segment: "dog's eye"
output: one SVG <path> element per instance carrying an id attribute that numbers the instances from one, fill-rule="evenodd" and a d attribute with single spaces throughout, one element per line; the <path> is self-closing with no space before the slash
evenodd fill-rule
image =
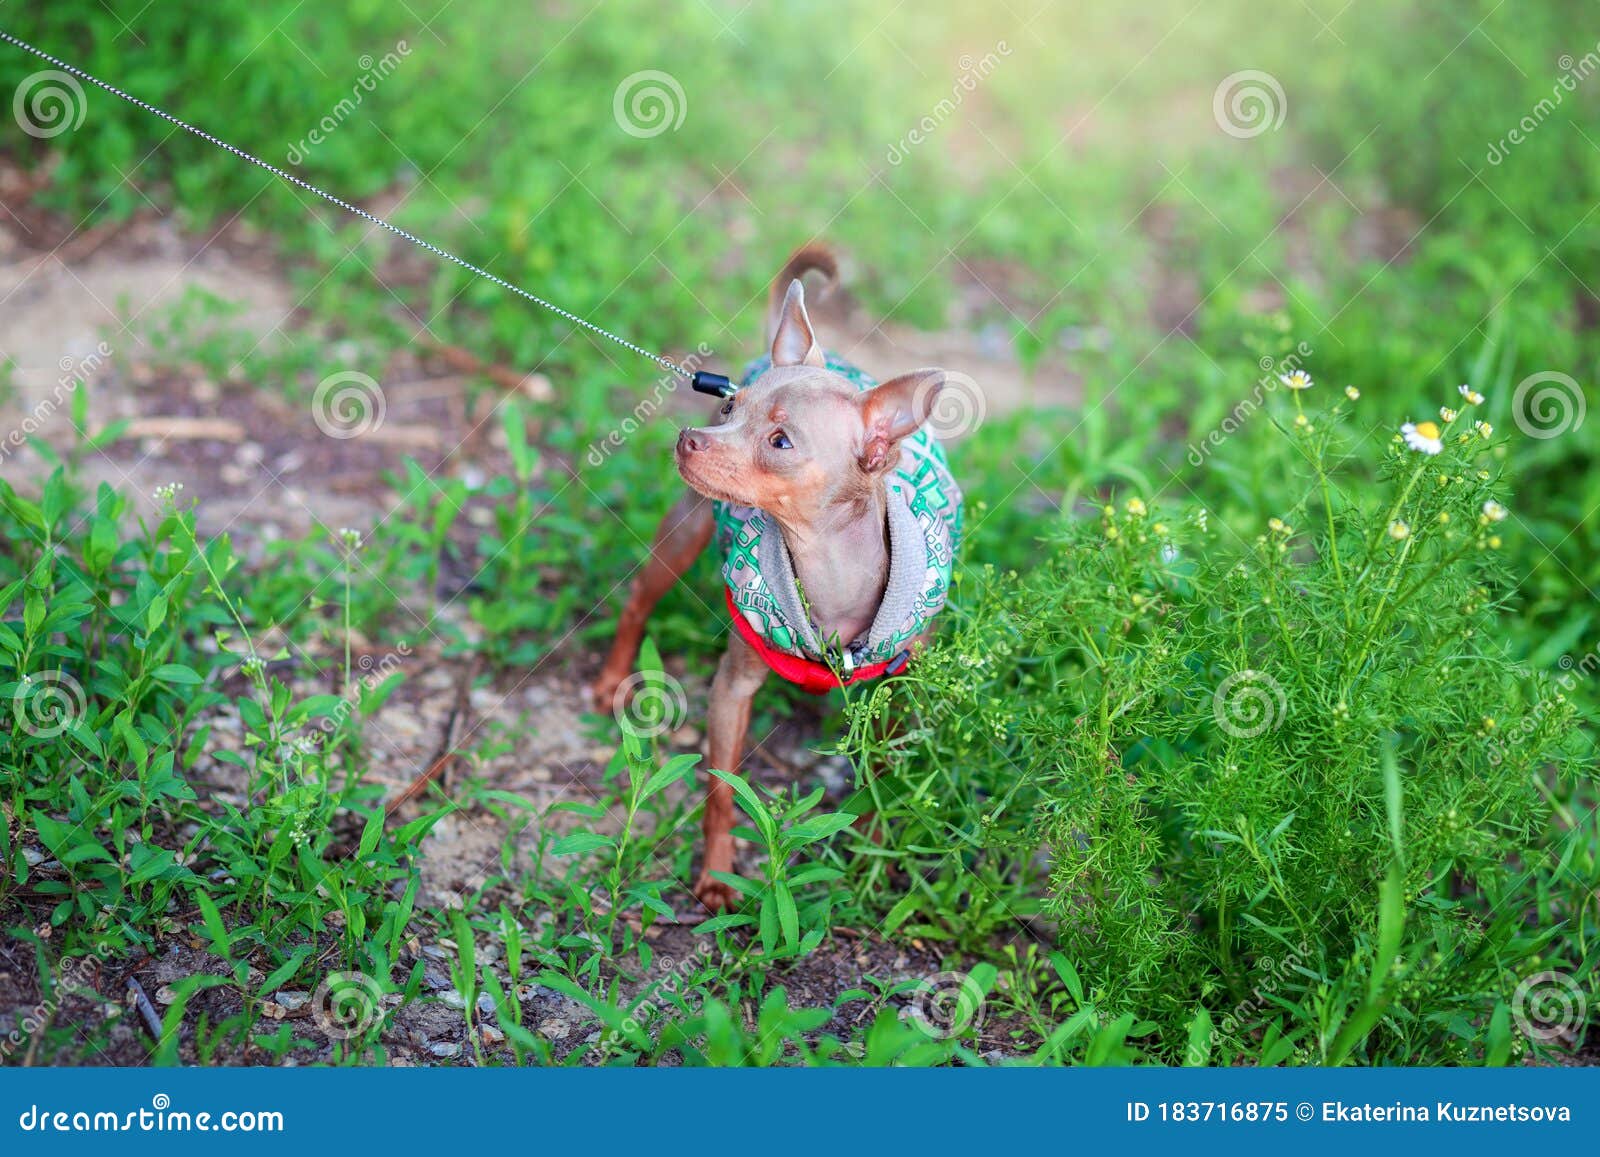
<path id="1" fill-rule="evenodd" d="M 786 434 L 781 430 L 776 430 L 769 437 L 769 444 L 778 449 L 787 449 L 792 448 L 792 444 Z"/>
<path id="2" fill-rule="evenodd" d="M 734 402 L 730 399 L 724 403 L 720 409 L 720 414 L 724 416 L 730 415 L 734 407 Z"/>

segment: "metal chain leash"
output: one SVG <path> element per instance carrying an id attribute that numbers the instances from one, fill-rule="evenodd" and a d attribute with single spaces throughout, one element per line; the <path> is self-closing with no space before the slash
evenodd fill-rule
<path id="1" fill-rule="evenodd" d="M 629 341 L 498 276 L 306 181 L 228 143 L 78 68 L 63 61 L 0 29 L 0 39 L 40 58 L 66 73 L 79 78 L 196 136 L 215 146 L 402 238 L 563 318 L 653 362 L 673 374 L 691 380 L 696 390 L 721 396 L 727 391 L 728 379 L 720 375 L 691 370 Z"/>

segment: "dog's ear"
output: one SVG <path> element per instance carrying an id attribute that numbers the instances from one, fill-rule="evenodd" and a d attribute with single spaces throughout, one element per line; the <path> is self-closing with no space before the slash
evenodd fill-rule
<path id="1" fill-rule="evenodd" d="M 771 349 L 771 359 L 774 366 L 805 365 L 823 367 L 825 363 L 822 349 L 816 342 L 814 332 L 805 308 L 803 286 L 798 278 L 790 283 L 782 306 Z"/>
<path id="2" fill-rule="evenodd" d="M 944 387 L 946 375 L 942 369 L 930 368 L 913 371 L 880 384 L 863 395 L 861 403 L 865 428 L 865 437 L 860 459 L 861 468 L 869 473 L 877 473 L 896 461 L 895 448 L 900 440 L 916 431 L 931 415 L 936 397 Z"/>

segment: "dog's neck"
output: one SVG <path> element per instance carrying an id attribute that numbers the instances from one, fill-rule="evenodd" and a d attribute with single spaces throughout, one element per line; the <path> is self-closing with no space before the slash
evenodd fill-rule
<path id="1" fill-rule="evenodd" d="M 889 575 L 887 495 L 881 480 L 869 488 L 863 498 L 826 509 L 813 519 L 800 520 L 774 515 L 811 614 L 825 641 L 848 645 L 870 627 L 883 600 Z"/>

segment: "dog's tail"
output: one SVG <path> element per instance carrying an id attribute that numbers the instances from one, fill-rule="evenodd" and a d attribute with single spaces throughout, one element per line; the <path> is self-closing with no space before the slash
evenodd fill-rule
<path id="1" fill-rule="evenodd" d="M 825 243 L 813 241 L 800 246 L 790 256 L 770 287 L 764 339 L 767 345 L 771 344 L 775 336 L 788 287 L 793 280 L 802 279 L 806 273 L 821 272 L 825 278 L 819 298 L 832 291 L 838 283 L 839 273 L 837 261 L 831 249 Z"/>

